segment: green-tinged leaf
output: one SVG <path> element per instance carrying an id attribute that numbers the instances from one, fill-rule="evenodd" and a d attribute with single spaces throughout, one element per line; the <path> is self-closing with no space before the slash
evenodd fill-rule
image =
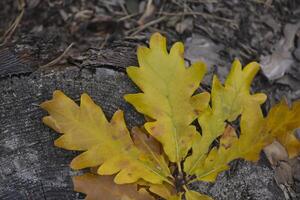
<path id="1" fill-rule="evenodd" d="M 242 69 L 241 63 L 236 59 L 233 64 L 224 86 L 220 82 L 216 76 L 213 79 L 211 95 L 211 107 L 208 107 L 205 112 L 199 115 L 198 121 L 202 129 L 202 136 L 198 136 L 193 146 L 193 154 L 187 158 L 184 167 L 186 172 L 191 175 L 196 173 L 201 168 L 201 164 L 205 158 L 210 146 L 212 142 L 224 132 L 225 126 L 225 121 L 234 121 L 242 112 L 245 107 L 251 102 L 255 102 L 259 105 L 263 103 L 266 99 L 265 95 L 260 93 L 252 95 L 250 93 L 250 86 L 253 79 L 259 68 L 258 63 L 252 62 Z"/>
<path id="2" fill-rule="evenodd" d="M 55 91 L 52 100 L 45 102 L 40 106 L 51 114 L 43 119 L 44 123 L 63 134 L 60 138 L 55 141 L 55 145 L 59 147 L 71 150 L 79 150 L 84 152 L 72 160 L 71 166 L 74 170 L 89 167 L 99 166 L 98 173 L 102 175 L 110 175 L 118 173 L 115 178 L 115 183 L 130 183 L 135 182 L 140 178 L 153 183 L 161 183 L 168 180 L 170 173 L 163 160 L 157 162 L 153 157 L 156 153 L 150 154 L 137 148 L 134 144 L 126 127 L 122 111 L 117 111 L 110 122 L 107 121 L 104 114 L 99 106 L 97 106 L 87 94 L 82 94 L 80 108 L 76 103 L 59 91 Z"/>
<path id="3" fill-rule="evenodd" d="M 206 195 L 201 194 L 195 191 L 189 190 L 185 193 L 186 200 L 213 200 L 212 198 Z"/>
<path id="4" fill-rule="evenodd" d="M 155 194 L 163 198 L 168 200 L 169 199 L 175 198 L 176 194 L 175 188 L 171 186 L 170 185 L 165 183 L 166 184 L 150 184 L 149 191 L 150 191 Z"/>
<path id="5" fill-rule="evenodd" d="M 143 93 L 125 95 L 125 100 L 130 103 L 141 113 L 153 119 L 154 121 L 145 123 L 145 127 L 152 136 L 162 143 L 165 152 L 168 156 L 170 161 L 179 163 L 184 158 L 191 147 L 195 138 L 198 133 L 195 127 L 191 124 L 200 112 L 205 109 L 208 103 L 209 97 L 209 93 L 204 93 L 192 96 L 195 91 L 199 86 L 201 80 L 206 70 L 204 63 L 198 62 L 189 67 L 185 67 L 185 62 L 183 56 L 184 48 L 182 43 L 178 42 L 173 45 L 169 53 L 167 52 L 166 43 L 166 39 L 156 32 L 151 36 L 150 43 L 150 48 L 144 47 L 139 47 L 137 53 L 138 57 L 139 67 L 131 67 L 127 68 L 127 72 L 130 78 L 136 83 Z"/>
<path id="6" fill-rule="evenodd" d="M 165 200 L 182 200 L 182 193 L 178 193 L 180 194 L 174 195 L 172 196 Z"/>

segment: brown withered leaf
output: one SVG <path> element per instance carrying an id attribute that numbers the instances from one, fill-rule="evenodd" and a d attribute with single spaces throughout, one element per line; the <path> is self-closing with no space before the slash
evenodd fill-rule
<path id="1" fill-rule="evenodd" d="M 113 180 L 113 176 L 103 176 L 95 175 L 90 173 L 85 174 L 80 176 L 73 177 L 74 189 L 75 191 L 84 193 L 87 195 L 85 199 L 88 200 L 155 200 L 148 192 L 143 189 L 138 190 L 138 186 L 135 184 L 126 184 L 118 185 L 120 184 L 115 184 Z"/>

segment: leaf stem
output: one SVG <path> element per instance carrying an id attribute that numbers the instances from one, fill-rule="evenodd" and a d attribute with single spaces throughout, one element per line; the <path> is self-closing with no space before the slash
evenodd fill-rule
<path id="1" fill-rule="evenodd" d="M 188 189 L 186 185 L 183 185 L 184 190 L 185 190 L 187 193 Z"/>
<path id="2" fill-rule="evenodd" d="M 197 179 L 192 179 L 188 181 L 187 184 L 191 184 L 198 181 Z"/>
<path id="3" fill-rule="evenodd" d="M 178 171 L 180 175 L 183 175 L 182 166 L 181 168 L 181 163 L 179 162 L 177 162 Z"/>
<path id="4" fill-rule="evenodd" d="M 167 179 L 164 179 L 164 181 L 174 187 L 175 186 L 174 183 Z"/>

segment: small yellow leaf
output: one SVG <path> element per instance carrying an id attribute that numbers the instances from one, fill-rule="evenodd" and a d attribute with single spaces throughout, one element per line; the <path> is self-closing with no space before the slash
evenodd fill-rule
<path id="1" fill-rule="evenodd" d="M 174 185 L 171 185 L 167 183 L 159 184 L 153 184 L 148 182 L 142 181 L 138 181 L 137 184 L 141 186 L 143 186 L 149 189 L 149 191 L 158 196 L 164 199 L 169 200 L 181 200 L 182 193 L 181 192 L 177 193 L 177 192 L 175 189 Z"/>
<path id="2" fill-rule="evenodd" d="M 167 200 L 182 200 L 182 193 L 178 193 L 180 194 L 174 195 L 166 199 Z"/>
<path id="3" fill-rule="evenodd" d="M 81 192 L 86 194 L 86 200 L 155 200 L 150 194 L 143 190 L 138 190 L 138 186 L 135 184 L 127 184 L 119 185 L 114 183 L 112 176 L 102 176 L 96 175 L 89 173 L 82 175 L 73 177 L 74 191 Z"/>
<path id="4" fill-rule="evenodd" d="M 208 156 L 203 158 L 199 163 L 199 167 L 196 172 L 197 178 L 198 180 L 207 181 L 211 182 L 215 180 L 218 174 L 223 171 L 228 169 L 228 163 L 233 160 L 239 158 L 243 158 L 247 160 L 255 161 L 259 158 L 259 154 L 262 148 L 267 144 L 273 140 L 270 134 L 263 134 L 264 126 L 264 121 L 260 106 L 257 102 L 248 103 L 248 105 L 243 110 L 241 118 L 241 133 L 240 138 L 237 138 L 235 132 L 233 128 L 228 126 L 225 131 L 221 138 L 219 148 L 214 148 L 209 152 Z"/>
<path id="5" fill-rule="evenodd" d="M 232 146 L 236 145 L 238 141 L 238 139 L 235 131 L 234 128 L 228 125 L 225 130 L 220 140 L 220 144 L 218 150 L 216 147 L 211 150 L 207 156 L 202 162 L 201 166 L 202 167 L 197 170 L 197 179 L 202 181 L 211 182 L 215 181 L 216 178 L 219 173 L 223 171 L 228 169 L 229 167 L 227 164 L 232 158 L 230 154 L 227 152 L 232 151 Z"/>
<path id="6" fill-rule="evenodd" d="M 293 134 L 293 130 L 292 132 L 286 132 L 286 134 L 282 135 L 277 137 L 277 139 L 286 149 L 288 153 L 290 158 L 293 158 L 299 155 L 300 151 L 300 140 Z"/>
<path id="7" fill-rule="evenodd" d="M 191 124 L 198 114 L 207 107 L 209 99 L 209 94 L 205 93 L 194 96 L 192 96 L 195 91 L 199 86 L 201 80 L 206 70 L 205 64 L 201 62 L 197 62 L 189 67 L 185 66 L 185 62 L 183 56 L 184 48 L 182 43 L 178 42 L 173 45 L 169 53 L 166 47 L 166 39 L 158 33 L 151 35 L 150 44 L 150 48 L 143 47 L 139 47 L 137 52 L 138 56 L 139 67 L 130 67 L 126 69 L 129 76 L 139 87 L 143 93 L 125 95 L 125 100 L 130 103 L 141 113 L 153 119 L 153 122 L 147 122 L 145 125 L 146 130 L 155 138 L 162 143 L 165 152 L 168 156 L 170 161 L 178 163 L 183 160 L 190 149 L 195 138 L 198 133 L 195 127 Z"/>
<path id="8" fill-rule="evenodd" d="M 133 139 L 133 141 L 135 145 L 136 146 L 143 151 L 150 153 L 153 152 L 157 154 L 162 154 L 163 152 L 161 146 L 161 144 L 150 135 L 148 134 L 147 133 L 145 129 L 137 127 L 133 127 L 131 131 L 131 135 Z"/>
<path id="9" fill-rule="evenodd" d="M 187 158 L 184 167 L 186 172 L 191 175 L 197 173 L 197 170 L 201 170 L 201 164 L 205 158 L 210 146 L 212 142 L 224 132 L 225 128 L 225 121 L 233 121 L 242 113 L 244 108 L 251 102 L 255 102 L 259 105 L 263 103 L 266 99 L 266 95 L 261 93 L 252 95 L 250 92 L 250 86 L 253 79 L 259 68 L 258 63 L 254 62 L 250 63 L 242 69 L 241 63 L 237 60 L 234 60 L 231 70 L 223 86 L 215 75 L 213 79 L 211 95 L 211 107 L 209 106 L 204 112 L 199 115 L 198 121 L 202 129 L 202 137 L 198 136 L 193 146 L 193 154 Z"/>
<path id="10" fill-rule="evenodd" d="M 241 134 L 239 139 L 237 143 L 231 150 L 232 158 L 234 159 L 239 158 L 243 158 L 249 161 L 258 161 L 260 153 L 264 146 L 273 142 L 273 137 L 265 131 L 265 121 L 259 104 L 253 102 L 247 104 L 241 117 L 240 128 L 241 126 Z"/>
<path id="11" fill-rule="evenodd" d="M 170 186 L 171 185 L 165 184 L 151 184 L 149 188 L 149 192 L 150 191 L 155 194 L 165 199 L 169 199 L 174 198 L 175 195 L 176 197 L 176 193 L 175 188 Z"/>
<path id="12" fill-rule="evenodd" d="M 132 134 L 133 141 L 136 147 L 147 154 L 150 158 L 152 162 L 157 163 L 157 165 L 163 168 L 159 170 L 165 171 L 170 173 L 170 171 L 168 167 L 168 163 L 163 155 L 161 144 L 152 137 L 148 135 L 140 128 L 136 127 L 134 127 L 131 132 Z"/>
<path id="13" fill-rule="evenodd" d="M 300 153 L 300 140 L 296 138 L 295 134 L 294 136 L 295 129 L 300 128 L 300 101 L 295 101 L 292 105 L 290 109 L 286 101 L 282 100 L 282 101 L 273 107 L 271 109 L 268 115 L 267 120 L 267 131 L 271 133 L 286 149 L 288 153 L 290 158 L 292 158 L 296 156 Z"/>
<path id="14" fill-rule="evenodd" d="M 241 130 L 241 134 L 239 138 L 235 138 L 233 133 L 231 134 L 225 131 L 226 138 L 221 137 L 220 146 L 218 149 L 214 148 L 209 152 L 208 156 L 201 161 L 199 165 L 201 166 L 196 173 L 198 180 L 207 181 L 214 181 L 217 175 L 228 168 L 227 163 L 238 158 L 242 158 L 251 161 L 257 161 L 261 151 L 265 146 L 273 142 L 275 138 L 285 146 L 289 152 L 290 156 L 299 154 L 299 140 L 291 133 L 295 128 L 300 127 L 299 118 L 300 112 L 299 114 L 298 102 L 294 103 L 291 109 L 288 109 L 287 104 L 282 102 L 272 108 L 266 119 L 264 118 L 259 104 L 254 102 L 249 102 L 243 111 L 240 124 Z M 227 150 L 222 143 L 226 143 Z"/>
<path id="15" fill-rule="evenodd" d="M 212 198 L 206 195 L 201 194 L 195 191 L 188 190 L 185 194 L 186 200 L 213 200 Z"/>
<path id="16" fill-rule="evenodd" d="M 55 141 L 55 145 L 59 147 L 71 150 L 80 150 L 85 152 L 74 158 L 70 166 L 74 169 L 82 169 L 82 168 L 99 166 L 98 173 L 102 175 L 110 175 L 118 173 L 115 178 L 115 183 L 130 183 L 135 182 L 140 178 L 153 183 L 161 183 L 169 180 L 170 172 L 163 160 L 156 162 L 152 157 L 157 153 L 150 154 L 137 148 L 134 144 L 126 127 L 122 111 L 117 111 L 110 122 L 107 121 L 100 107 L 95 104 L 87 94 L 82 94 L 80 107 L 73 101 L 66 96 L 60 91 L 55 91 L 52 100 L 44 102 L 41 107 L 49 112 L 50 116 L 44 118 L 45 123 L 59 132 L 64 133 L 61 137 Z"/>

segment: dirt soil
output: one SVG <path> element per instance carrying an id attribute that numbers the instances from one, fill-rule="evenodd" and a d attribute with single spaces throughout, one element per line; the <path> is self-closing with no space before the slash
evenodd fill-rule
<path id="1" fill-rule="evenodd" d="M 83 199 L 84 195 L 72 191 L 71 175 L 77 174 L 69 169 L 68 164 L 76 153 L 64 151 L 53 146 L 53 141 L 57 136 L 54 132 L 42 125 L 40 120 L 45 114 L 37 105 L 50 98 L 54 89 L 61 89 L 74 99 L 78 99 L 81 92 L 88 92 L 109 117 L 117 108 L 121 108 L 127 112 L 126 119 L 130 127 L 142 123 L 142 118 L 133 109 L 122 100 L 123 95 L 137 90 L 124 73 L 127 66 L 137 64 L 135 53 L 137 45 L 146 45 L 151 34 L 157 31 L 166 36 L 169 44 L 178 41 L 184 41 L 186 50 L 185 56 L 187 63 L 202 59 L 208 64 L 209 71 L 202 85 L 208 89 L 213 72 L 223 81 L 230 68 L 230 63 L 236 58 L 240 59 L 244 65 L 251 61 L 259 61 L 262 65 L 262 70 L 254 80 L 253 91 L 264 91 L 269 97 L 263 108 L 264 112 L 284 97 L 290 102 L 300 98 L 300 1 L 295 0 L 130 0 L 12 0 L 0 0 L 0 173 L 0 199 L 8 200 L 15 199 Z M 300 199 L 300 158 L 281 161 L 273 167 L 262 152 L 262 159 L 256 164 L 238 160 L 231 163 L 232 169 L 220 175 L 215 184 L 195 183 L 189 187 L 211 195 L 216 199 Z"/>

